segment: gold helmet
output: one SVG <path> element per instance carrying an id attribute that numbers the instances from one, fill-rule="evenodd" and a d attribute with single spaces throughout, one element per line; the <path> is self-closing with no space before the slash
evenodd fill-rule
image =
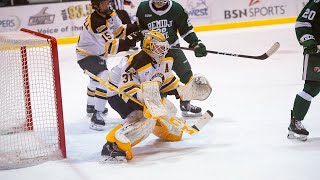
<path id="1" fill-rule="evenodd" d="M 165 58 L 166 55 L 169 49 L 169 44 L 165 36 L 161 33 L 155 30 L 151 30 L 146 33 L 144 38 L 142 50 L 149 54 L 159 65 L 164 57 Z"/>

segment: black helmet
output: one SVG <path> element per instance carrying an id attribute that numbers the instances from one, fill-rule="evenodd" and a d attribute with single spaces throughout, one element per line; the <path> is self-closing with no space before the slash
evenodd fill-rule
<path id="1" fill-rule="evenodd" d="M 110 0 L 91 0 L 92 8 L 97 11 L 103 14 L 108 14 L 110 11 L 110 5 L 111 7 L 110 2 Z M 108 5 L 109 9 L 105 11 L 101 11 L 99 7 L 100 3 L 103 2 L 106 1 L 108 2 Z"/>

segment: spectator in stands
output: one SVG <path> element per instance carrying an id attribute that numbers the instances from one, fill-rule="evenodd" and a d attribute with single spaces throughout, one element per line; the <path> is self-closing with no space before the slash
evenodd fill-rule
<path id="1" fill-rule="evenodd" d="M 129 0 L 111 0 L 110 2 L 112 7 L 116 12 L 118 15 L 118 16 L 121 20 L 123 24 L 132 24 L 131 18 L 130 17 L 128 13 L 124 8 L 125 5 L 130 5 L 131 8 L 134 8 L 135 7 L 131 1 Z"/>

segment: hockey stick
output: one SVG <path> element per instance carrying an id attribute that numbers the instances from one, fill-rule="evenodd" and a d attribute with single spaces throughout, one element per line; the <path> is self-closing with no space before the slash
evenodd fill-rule
<path id="1" fill-rule="evenodd" d="M 220 55 L 224 55 L 236 57 L 247 58 L 253 59 L 264 60 L 271 56 L 273 54 L 279 49 L 281 43 L 277 42 L 273 44 L 268 51 L 263 54 L 259 56 L 255 56 L 239 54 L 224 52 L 215 51 L 207 50 L 208 53 L 216 54 Z M 189 50 L 194 51 L 194 49 L 193 48 L 181 47 L 174 46 L 171 48 L 176 49 Z"/>
<path id="2" fill-rule="evenodd" d="M 177 118 L 173 117 L 172 117 L 169 119 L 163 118 L 165 117 L 159 117 L 162 119 L 169 122 L 175 126 L 186 132 L 191 135 L 194 134 L 195 134 L 201 130 L 209 121 L 213 116 L 213 114 L 211 111 L 207 110 L 197 121 L 194 125 L 190 126 L 187 125 L 183 122 L 186 120 L 183 120 L 183 121 Z M 84 70 L 85 75 L 86 74 L 93 79 L 103 84 L 112 90 L 115 91 L 120 94 L 129 98 L 129 99 L 142 106 L 144 106 L 144 104 L 139 101 L 135 98 L 128 94 L 122 91 L 118 88 L 108 83 L 103 79 L 93 74 L 87 70 Z"/>

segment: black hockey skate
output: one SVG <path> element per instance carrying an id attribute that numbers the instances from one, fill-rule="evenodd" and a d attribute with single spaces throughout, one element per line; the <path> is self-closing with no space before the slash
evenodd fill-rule
<path id="1" fill-rule="evenodd" d="M 309 134 L 309 133 L 304 127 L 301 122 L 301 121 L 296 120 L 294 116 L 292 109 L 291 112 L 291 119 L 290 124 L 288 128 L 289 134 L 288 132 L 287 138 L 290 139 L 297 139 L 302 141 L 306 141 Z"/>
<path id="2" fill-rule="evenodd" d="M 201 113 L 202 109 L 199 107 L 195 106 L 191 104 L 190 105 L 190 101 L 180 101 L 180 109 L 182 112 L 182 116 L 185 117 L 199 117 L 203 114 Z"/>
<path id="3" fill-rule="evenodd" d="M 95 109 L 93 105 L 87 105 L 86 112 L 87 110 L 87 116 L 90 117 L 92 116 L 95 111 Z M 108 108 L 105 108 L 106 109 L 102 112 L 105 116 L 108 112 Z"/>
<path id="4" fill-rule="evenodd" d="M 105 125 L 105 120 L 103 116 L 103 112 L 95 111 L 91 119 L 91 123 L 89 128 L 92 129 L 100 131 L 104 129 L 103 128 Z"/>
<path id="5" fill-rule="evenodd" d="M 126 156 L 125 152 L 119 149 L 116 143 L 107 142 L 103 147 L 101 154 L 102 158 L 100 162 L 103 163 L 114 163 L 123 162 L 127 162 Z"/>

